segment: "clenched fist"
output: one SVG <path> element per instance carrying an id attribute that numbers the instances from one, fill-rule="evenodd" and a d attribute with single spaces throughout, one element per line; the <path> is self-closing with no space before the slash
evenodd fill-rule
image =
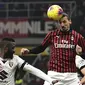
<path id="1" fill-rule="evenodd" d="M 27 48 L 22 48 L 20 52 L 21 57 L 22 56 L 24 56 L 28 55 L 29 51 Z"/>

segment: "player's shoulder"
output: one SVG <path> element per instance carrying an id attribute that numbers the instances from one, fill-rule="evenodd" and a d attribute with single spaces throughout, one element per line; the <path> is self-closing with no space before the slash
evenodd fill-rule
<path id="1" fill-rule="evenodd" d="M 83 37 L 82 34 L 81 34 L 78 32 L 74 30 L 72 30 L 72 34 L 78 37 Z"/>
<path id="2" fill-rule="evenodd" d="M 76 54 L 76 59 L 77 61 L 84 60 L 81 56 L 77 55 Z"/>
<path id="3" fill-rule="evenodd" d="M 24 61 L 26 60 L 24 60 L 19 56 L 14 54 L 13 56 L 13 60 L 18 61 L 16 62 Z"/>
<path id="4" fill-rule="evenodd" d="M 55 35 L 59 33 L 61 31 L 59 29 L 53 30 L 48 33 L 51 33 L 51 35 Z"/>
<path id="5" fill-rule="evenodd" d="M 14 54 L 13 55 L 14 59 L 16 57 L 20 57 L 18 55 Z"/>
<path id="6" fill-rule="evenodd" d="M 75 30 L 72 30 L 72 33 L 76 35 L 80 34 Z"/>
<path id="7" fill-rule="evenodd" d="M 13 59 L 20 59 L 20 57 L 18 55 L 14 54 L 13 57 Z"/>
<path id="8" fill-rule="evenodd" d="M 77 60 L 78 58 L 82 58 L 78 55 L 76 55 Z"/>

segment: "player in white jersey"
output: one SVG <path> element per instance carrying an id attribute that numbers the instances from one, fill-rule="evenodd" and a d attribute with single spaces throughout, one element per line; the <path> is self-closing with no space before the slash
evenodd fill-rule
<path id="1" fill-rule="evenodd" d="M 78 73 L 78 76 L 81 81 L 80 82 L 84 85 L 85 85 L 85 59 L 81 58 L 81 56 L 77 55 L 76 56 L 76 65 Z"/>
<path id="2" fill-rule="evenodd" d="M 80 56 L 79 55 L 76 55 L 76 59 L 75 62 L 76 62 L 76 67 L 77 67 L 78 77 L 79 77 L 80 81 L 83 85 L 85 85 L 85 59 L 83 59 L 85 57 L 83 54 Z M 80 46 L 77 46 L 76 50 L 77 54 L 81 54 L 82 51 L 82 48 Z M 82 57 L 81 57 L 82 56 Z"/>
<path id="3" fill-rule="evenodd" d="M 45 80 L 51 84 L 53 84 L 57 82 L 57 80 L 53 80 L 47 75 L 45 73 L 29 64 L 22 59 L 17 55 L 14 54 L 15 42 L 12 38 L 4 38 L 0 43 L 0 85 L 15 85 L 15 79 L 14 78 L 15 72 L 17 68 L 18 65 L 18 68 L 22 68 L 23 70 L 28 71 L 32 74 L 36 76 L 41 78 L 41 79 Z"/>

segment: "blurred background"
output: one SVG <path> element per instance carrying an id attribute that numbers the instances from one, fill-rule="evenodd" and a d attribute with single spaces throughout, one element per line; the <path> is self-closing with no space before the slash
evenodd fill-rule
<path id="1" fill-rule="evenodd" d="M 68 13 L 71 18 L 73 23 L 72 28 L 76 30 L 76 31 L 80 33 L 85 37 L 85 0 L 0 0 L 0 39 L 4 37 L 13 37 L 16 41 L 17 45 L 16 50 L 16 54 L 18 55 L 22 58 L 24 59 L 29 63 L 45 72 L 47 72 L 47 63 L 49 59 L 49 48 L 46 49 L 43 53 L 36 55 L 32 55 L 20 56 L 20 48 L 25 47 L 29 49 L 30 49 L 34 47 L 39 45 L 42 41 L 45 36 L 48 32 L 49 31 L 53 28 L 53 21 L 47 19 L 46 13 L 49 6 L 53 4 L 57 4 L 61 6 L 64 10 L 67 14 Z M 18 79 L 17 77 L 17 80 L 22 79 L 23 80 L 23 84 L 22 85 L 43 85 L 43 80 L 37 77 L 25 72 L 23 72 L 21 77 L 20 75 Z M 20 82 L 21 81 L 17 81 L 16 84 L 17 85 L 21 85 Z M 21 82 L 22 84 L 22 81 Z"/>

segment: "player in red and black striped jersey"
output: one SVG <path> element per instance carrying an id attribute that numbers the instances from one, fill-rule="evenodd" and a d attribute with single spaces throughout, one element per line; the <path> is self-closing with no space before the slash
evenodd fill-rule
<path id="1" fill-rule="evenodd" d="M 66 13 L 63 13 L 63 17 L 59 20 L 60 24 L 60 29 L 56 29 L 52 31 L 49 32 L 44 39 L 40 46 L 37 47 L 33 49 L 29 50 L 25 49 L 27 48 L 22 48 L 21 51 L 22 54 L 27 51 L 29 52 L 27 53 L 36 54 L 43 52 L 49 45 L 50 49 L 50 55 L 51 53 L 50 58 L 48 64 L 48 75 L 54 79 L 58 79 L 59 82 L 55 85 L 80 85 L 79 82 L 76 71 L 75 59 L 76 53 L 76 49 L 75 51 L 76 45 L 78 45 L 82 47 L 82 50 L 84 53 L 85 49 L 85 40 L 82 36 L 82 35 L 78 33 L 74 30 L 71 27 L 71 23 L 72 23 L 70 18 L 69 17 Z M 49 85 L 46 81 L 44 84 L 45 85 Z"/>

